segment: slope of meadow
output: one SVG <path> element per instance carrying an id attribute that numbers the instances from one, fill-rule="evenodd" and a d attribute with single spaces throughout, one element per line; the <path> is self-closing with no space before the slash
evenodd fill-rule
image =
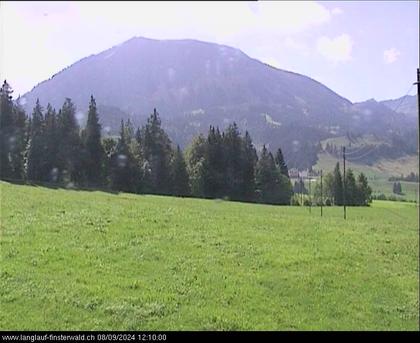
<path id="1" fill-rule="evenodd" d="M 306 208 L 270 206 L 219 201 L 69 190 L 17 185 L 1 182 L 0 281 L 0 330 L 24 329 L 41 330 L 92 330 L 96 329 L 135 330 L 347 330 L 419 330 L 418 302 L 419 286 L 418 252 L 419 248 L 417 208 L 409 203 L 375 202 L 371 208 L 349 208 L 347 221 L 343 221 L 341 208 L 324 208 L 324 216 L 320 218 L 319 209 L 313 208 L 310 214 Z"/>
<path id="2" fill-rule="evenodd" d="M 418 173 L 418 156 L 411 155 L 413 156 L 406 156 L 398 159 L 390 160 L 383 159 L 378 161 L 371 165 L 362 164 L 358 164 L 350 161 L 346 161 L 346 167 L 352 169 L 357 175 L 362 172 L 366 175 L 374 195 L 383 194 L 387 196 L 393 195 L 398 199 L 403 199 L 411 201 L 418 199 L 418 184 L 415 182 L 409 182 L 401 181 L 403 193 L 402 195 L 393 194 L 393 181 L 388 181 L 389 177 L 394 176 L 407 175 L 411 173 L 411 172 Z M 313 168 L 316 170 L 323 170 L 325 173 L 333 170 L 338 161 L 340 164 L 341 171 L 342 173 L 343 161 L 327 153 L 319 153 L 317 163 Z"/>

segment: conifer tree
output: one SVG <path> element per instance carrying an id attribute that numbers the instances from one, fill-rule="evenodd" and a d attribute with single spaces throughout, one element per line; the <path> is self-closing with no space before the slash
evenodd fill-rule
<path id="1" fill-rule="evenodd" d="M 289 178 L 282 174 L 277 171 L 278 176 L 277 174 L 278 179 L 277 184 L 278 193 L 276 201 L 277 204 L 284 205 L 290 205 L 292 196 L 293 196 L 293 190 L 292 185 Z"/>
<path id="2" fill-rule="evenodd" d="M 397 194 L 402 194 L 402 189 L 401 184 L 399 181 L 397 184 Z"/>
<path id="3" fill-rule="evenodd" d="M 15 104 L 13 109 L 14 119 L 14 126 L 13 135 L 10 140 L 10 159 L 13 179 L 24 179 L 25 175 L 25 156 L 27 141 L 27 123 L 28 125 L 26 113 L 23 108 L 19 104 L 18 100 L 16 106 Z"/>
<path id="4" fill-rule="evenodd" d="M 12 168 L 10 158 L 10 142 L 12 138 L 13 126 L 13 106 L 12 95 L 13 91 L 9 84 L 5 80 L 0 90 L 0 179 L 9 178 L 13 175 Z"/>
<path id="5" fill-rule="evenodd" d="M 246 130 L 245 136 L 243 140 L 243 151 L 242 166 L 243 178 L 241 187 L 242 191 L 242 199 L 246 201 L 251 201 L 255 200 L 255 169 L 258 158 L 255 147 L 252 142 L 251 136 L 249 134 Z"/>
<path id="6" fill-rule="evenodd" d="M 142 151 L 144 160 L 147 179 L 148 181 L 144 181 L 144 187 L 147 192 L 158 194 L 169 194 L 171 185 L 170 164 L 173 152 L 171 146 L 171 142 L 168 136 L 161 126 L 161 121 L 158 113 L 155 108 L 154 111 L 148 119 L 146 125 L 143 126 L 140 134 Z"/>
<path id="7" fill-rule="evenodd" d="M 277 169 L 272 154 L 267 149 L 264 144 L 261 155 L 258 161 L 256 169 L 256 181 L 257 191 L 259 195 L 260 202 L 272 204 L 276 204 L 281 203 L 281 194 L 282 190 L 280 186 L 280 173 Z"/>
<path id="8" fill-rule="evenodd" d="M 133 139 L 135 138 L 134 126 L 130 119 L 131 118 L 128 118 L 125 124 L 125 136 L 127 140 L 127 142 L 129 142 Z"/>
<path id="9" fill-rule="evenodd" d="M 138 170 L 133 156 L 129 148 L 129 142 L 126 136 L 126 128 L 123 120 L 121 120 L 120 135 L 114 152 L 111 158 L 111 185 L 113 189 L 126 192 L 131 192 L 133 193 L 137 191 L 138 183 Z"/>
<path id="10" fill-rule="evenodd" d="M 47 105 L 44 122 L 45 122 L 44 129 L 44 135 L 43 133 L 45 148 L 45 156 L 44 158 L 45 162 L 42 173 L 43 175 L 43 179 L 50 182 L 58 182 L 59 172 L 57 162 L 58 157 L 59 147 L 61 143 L 61 138 L 58 131 L 57 115 L 55 109 L 48 103 Z"/>
<path id="11" fill-rule="evenodd" d="M 370 186 L 368 185 L 368 181 L 366 177 L 363 173 L 360 173 L 357 180 L 357 192 L 358 204 L 364 206 L 370 205 L 372 190 Z"/>
<path id="12" fill-rule="evenodd" d="M 227 127 L 222 138 L 223 153 L 220 157 L 219 163 L 225 162 L 224 177 L 226 187 L 225 188 L 226 195 L 233 200 L 241 200 L 243 197 L 243 193 L 244 187 L 242 161 L 243 156 L 242 151 L 242 140 L 236 122 Z"/>
<path id="13" fill-rule="evenodd" d="M 141 131 L 140 128 L 137 128 L 135 135 L 135 139 L 140 146 L 142 143 Z"/>
<path id="14" fill-rule="evenodd" d="M 334 204 L 340 206 L 344 205 L 343 204 L 343 181 L 340 170 L 338 161 L 333 172 L 333 190 Z"/>
<path id="15" fill-rule="evenodd" d="M 172 171 L 172 194 L 176 196 L 187 196 L 190 194 L 189 179 L 189 174 L 188 176 L 186 165 L 182 151 L 178 145 L 174 155 L 171 167 Z"/>
<path id="16" fill-rule="evenodd" d="M 211 126 L 208 135 L 206 143 L 206 148 L 203 162 L 204 180 L 204 196 L 211 198 L 221 198 L 227 196 L 228 193 L 226 188 L 225 169 L 225 160 L 223 142 L 222 136 L 218 127 L 217 129 Z"/>
<path id="17" fill-rule="evenodd" d="M 288 169 L 288 168 L 284 159 L 283 154 L 281 148 L 279 148 L 276 153 L 275 160 L 276 165 L 279 169 L 281 174 L 288 178 L 289 178 Z"/>
<path id="18" fill-rule="evenodd" d="M 351 205 L 349 206 L 357 205 L 357 192 L 356 181 L 352 170 L 348 169 L 346 173 L 346 181 L 345 179 L 346 187 L 346 205 Z"/>
<path id="19" fill-rule="evenodd" d="M 75 116 L 76 109 L 70 98 L 67 97 L 60 111 L 57 119 L 58 123 L 58 131 L 60 139 L 60 146 L 58 154 L 58 161 L 60 176 L 61 180 L 67 182 L 71 181 L 74 182 L 79 183 L 83 182 L 83 175 L 84 177 L 82 161 L 83 163 L 83 146 L 80 134 L 80 129 Z"/>
<path id="20" fill-rule="evenodd" d="M 397 190 L 397 184 L 395 181 L 393 184 L 393 192 L 395 195 L 398 191 Z"/>
<path id="21" fill-rule="evenodd" d="M 85 130 L 84 145 L 86 153 L 85 170 L 87 181 L 89 185 L 99 185 L 103 183 L 103 167 L 104 151 L 101 142 L 101 126 L 99 122 L 99 116 L 97 110 L 95 99 L 91 96 L 89 107 L 87 122 Z"/>
<path id="22" fill-rule="evenodd" d="M 44 124 L 44 120 L 43 109 L 40 103 L 38 98 L 36 104 L 33 110 L 30 131 L 30 136 L 27 156 L 26 171 L 28 180 L 35 181 L 44 181 L 43 172 L 45 168 L 45 155 Z"/>

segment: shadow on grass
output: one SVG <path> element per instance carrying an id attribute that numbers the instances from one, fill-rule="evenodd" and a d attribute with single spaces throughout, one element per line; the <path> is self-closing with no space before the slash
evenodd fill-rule
<path id="1" fill-rule="evenodd" d="M 97 191 L 109 193 L 114 194 L 119 194 L 120 192 L 112 189 L 108 187 L 92 187 L 75 185 L 75 184 L 71 182 L 65 183 L 54 183 L 38 181 L 23 180 L 15 179 L 9 179 L 5 178 L 0 180 L 3 181 L 8 182 L 15 185 L 23 185 L 37 187 L 42 187 L 46 188 L 59 190 L 60 189 L 66 190 L 83 191 L 90 191 L 92 192 Z"/>

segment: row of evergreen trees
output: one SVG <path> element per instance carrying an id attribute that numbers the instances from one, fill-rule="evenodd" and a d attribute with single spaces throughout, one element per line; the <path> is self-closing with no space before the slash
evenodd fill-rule
<path id="1" fill-rule="evenodd" d="M 168 136 L 161 126 L 161 122 L 156 109 L 149 117 L 146 124 L 136 130 L 130 121 L 121 122 L 119 137 L 101 138 L 101 127 L 95 101 L 92 95 L 90 101 L 86 126 L 82 131 L 76 119 L 76 108 L 68 97 L 58 112 L 48 104 L 45 111 L 38 100 L 29 119 L 18 102 L 12 100 L 12 91 L 6 80 L 0 90 L 1 111 L 0 122 L 1 156 L 0 175 L 2 179 L 21 179 L 62 184 L 92 187 L 110 187 L 115 190 L 129 192 L 217 198 L 226 197 L 233 200 L 250 201 L 278 204 L 289 204 L 292 193 L 287 167 L 280 148 L 274 157 L 264 146 L 260 157 L 258 157 L 248 131 L 242 137 L 235 123 L 221 133 L 218 128 L 210 127 L 207 137 L 199 135 L 187 149 L 186 160 L 179 146 L 175 150 Z"/>
<path id="2" fill-rule="evenodd" d="M 144 125 L 136 130 L 130 120 L 121 121 L 119 137 L 101 137 L 101 127 L 95 101 L 92 95 L 90 100 L 86 126 L 81 130 L 76 119 L 76 108 L 68 97 L 58 112 L 48 104 L 44 111 L 38 100 L 29 119 L 17 100 L 13 102 L 11 89 L 6 80 L 0 90 L 0 179 L 19 179 L 98 188 L 109 187 L 115 190 L 128 192 L 211 198 L 228 198 L 234 200 L 279 204 L 289 204 L 294 191 L 301 192 L 305 187 L 300 184 L 293 189 L 289 179 L 288 169 L 280 148 L 274 156 L 264 145 L 259 157 L 248 132 L 242 137 L 235 122 L 222 133 L 218 128 L 210 127 L 207 137 L 200 135 L 193 140 L 184 155 L 179 146 L 175 149 L 163 128 L 156 108 Z M 364 175 L 360 174 L 356 182 L 353 171 L 346 172 L 346 205 L 366 205 L 370 202 L 371 190 Z M 329 198 L 337 205 L 343 205 L 343 181 L 338 164 L 333 172 L 325 176 L 324 187 L 324 197 Z M 315 186 L 314 195 L 319 194 L 319 185 Z"/>
<path id="3" fill-rule="evenodd" d="M 319 205 L 322 203 L 326 205 L 330 205 L 334 204 L 340 206 L 344 205 L 344 201 L 348 206 L 366 206 L 370 203 L 372 191 L 369 185 L 366 177 L 362 172 L 358 175 L 357 179 L 351 169 L 346 170 L 345 180 L 343 182 L 343 177 L 340 171 L 339 163 L 337 163 L 333 172 L 326 174 L 323 180 L 322 191 L 321 188 L 320 178 L 315 184 L 313 190 L 313 194 L 310 194 L 302 178 L 295 181 L 293 191 L 296 194 L 305 194 L 310 197 L 306 200 L 308 204 L 313 203 Z M 299 199 L 298 197 L 294 199 L 293 203 L 299 203 Z M 312 177 L 315 172 L 311 172 Z"/>
<path id="4" fill-rule="evenodd" d="M 211 126 L 207 137 L 201 135 L 195 138 L 192 143 L 187 149 L 186 155 L 187 161 L 187 169 L 191 179 L 191 191 L 194 196 L 214 198 L 228 196 L 231 200 L 254 201 L 275 204 L 289 204 L 293 193 L 288 174 L 288 170 L 281 149 L 278 149 L 274 157 L 264 145 L 259 158 L 253 145 L 252 140 L 248 132 L 242 137 L 239 132 L 237 125 L 233 123 L 222 133 L 216 128 Z"/>
<path id="5" fill-rule="evenodd" d="M 393 185 L 393 193 L 396 194 L 400 195 L 403 194 L 402 189 L 401 183 L 398 181 L 399 182 L 394 182 Z"/>
<path id="6" fill-rule="evenodd" d="M 346 170 L 345 177 L 344 179 L 339 168 L 339 163 L 337 163 L 333 172 L 325 175 L 323 182 L 322 196 L 324 201 L 330 202 L 336 205 L 341 206 L 345 204 L 351 206 L 366 206 L 370 204 L 372 191 L 368 183 L 367 177 L 362 172 L 358 175 L 357 179 L 351 169 Z M 315 203 L 319 203 L 321 200 L 321 186 L 319 182 L 314 186 L 314 197 Z"/>
<path id="7" fill-rule="evenodd" d="M 402 173 L 400 177 L 392 176 L 387 180 L 390 181 L 400 181 L 415 182 L 419 182 L 419 176 L 417 173 L 411 172 L 411 173 L 405 176 Z"/>

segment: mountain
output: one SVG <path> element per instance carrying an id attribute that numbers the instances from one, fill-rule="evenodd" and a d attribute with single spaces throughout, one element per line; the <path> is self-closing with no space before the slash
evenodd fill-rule
<path id="1" fill-rule="evenodd" d="M 114 133 L 117 129 L 122 115 L 130 116 L 136 124 L 142 123 L 153 108 L 158 108 L 165 128 L 174 142 L 185 147 L 197 133 L 206 133 L 210 124 L 224 128 L 235 120 L 241 130 L 249 130 L 257 147 L 267 144 L 272 151 L 281 145 L 286 159 L 290 165 L 303 168 L 315 164 L 320 141 L 329 137 L 342 135 L 350 131 L 359 134 L 374 132 L 381 135 L 395 135 L 408 126 L 409 118 L 401 114 L 395 122 L 395 112 L 377 102 L 354 104 L 320 83 L 306 76 L 272 67 L 248 56 L 240 50 L 227 46 L 193 40 L 158 40 L 136 37 L 96 55 L 92 55 L 77 62 L 36 86 L 24 96 L 29 114 L 38 97 L 44 106 L 49 102 L 56 108 L 61 107 L 65 97 L 71 98 L 81 112 L 85 114 L 92 93 L 98 105 L 102 106 L 100 114 L 103 127 L 110 127 Z"/>
<path id="2" fill-rule="evenodd" d="M 397 130 L 402 130 L 407 129 L 407 122 L 412 122 L 407 115 L 395 112 L 387 106 L 381 102 L 378 102 L 374 99 L 370 99 L 366 101 L 353 104 L 353 110 L 359 114 L 353 114 L 353 130 L 357 127 L 362 130 L 362 126 L 369 125 L 369 133 L 375 133 L 380 135 L 384 133 L 383 130 L 386 130 L 387 133 L 391 133 Z"/>
<path id="3" fill-rule="evenodd" d="M 402 113 L 407 115 L 411 117 L 416 117 L 417 119 L 418 114 L 417 95 L 406 95 L 406 96 L 398 98 L 398 99 L 387 100 L 381 101 L 382 104 L 393 110 L 395 110 L 395 108 L 398 113 Z"/>

